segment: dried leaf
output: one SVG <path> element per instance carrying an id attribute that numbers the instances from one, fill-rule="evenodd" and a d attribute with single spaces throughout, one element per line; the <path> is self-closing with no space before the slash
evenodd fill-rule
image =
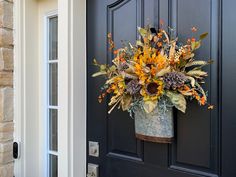
<path id="1" fill-rule="evenodd" d="M 200 40 L 202 40 L 208 36 L 208 33 L 207 32 L 200 35 Z"/>
<path id="2" fill-rule="evenodd" d="M 156 74 L 158 78 L 159 77 L 160 77 L 166 74 L 167 72 L 168 74 L 171 70 L 170 66 L 161 70 Z"/>
<path id="3" fill-rule="evenodd" d="M 97 72 L 92 75 L 92 77 L 98 77 L 96 76 L 106 75 L 108 73 L 105 71 L 99 71 L 101 72 Z"/>
<path id="4" fill-rule="evenodd" d="M 207 76 L 208 75 L 207 72 L 200 70 L 192 70 L 188 72 L 187 71 L 187 75 L 194 76 Z"/>
<path id="5" fill-rule="evenodd" d="M 187 76 L 187 79 L 189 79 L 191 83 L 191 86 L 194 87 L 195 87 L 195 82 L 196 82 L 194 78 L 189 76 Z"/>
<path id="6" fill-rule="evenodd" d="M 121 106 L 123 111 L 125 111 L 129 109 L 132 101 L 132 99 L 131 95 L 125 94 L 127 95 L 124 95 L 121 101 Z"/>
<path id="7" fill-rule="evenodd" d="M 209 62 L 200 60 L 195 60 L 197 61 L 193 61 L 186 64 L 185 67 L 189 67 L 199 65 L 205 65 L 209 64 Z"/>
<path id="8" fill-rule="evenodd" d="M 175 51 L 176 42 L 175 40 L 172 44 L 171 42 L 171 47 L 169 53 L 169 58 L 170 60 L 174 59 Z"/>
<path id="9" fill-rule="evenodd" d="M 94 57 L 93 62 L 93 64 L 96 65 L 98 65 L 98 63 L 96 59 Z"/>
<path id="10" fill-rule="evenodd" d="M 121 72 L 121 74 L 123 77 L 123 78 L 136 79 L 137 79 L 137 75 L 125 72 Z"/>
<path id="11" fill-rule="evenodd" d="M 111 102 L 110 100 L 109 106 L 113 105 L 109 111 L 108 112 L 109 115 L 115 107 L 119 104 L 122 98 L 121 96 L 117 95 L 115 97 L 114 95 L 111 99 Z"/>
<path id="12" fill-rule="evenodd" d="M 202 87 L 201 86 L 197 81 L 195 85 L 198 87 L 202 94 L 205 99 L 207 99 L 206 94 Z"/>
<path id="13" fill-rule="evenodd" d="M 166 95 L 168 96 L 170 100 L 177 109 L 184 113 L 185 113 L 186 109 L 186 102 L 185 98 L 182 94 L 174 93 L 176 92 L 167 91 Z"/>
<path id="14" fill-rule="evenodd" d="M 146 101 L 143 103 L 143 107 L 146 113 L 150 113 L 155 109 L 157 105 L 157 101 Z"/>
<path id="15" fill-rule="evenodd" d="M 149 40 L 151 41 L 153 39 L 154 35 L 150 34 L 148 37 Z"/>

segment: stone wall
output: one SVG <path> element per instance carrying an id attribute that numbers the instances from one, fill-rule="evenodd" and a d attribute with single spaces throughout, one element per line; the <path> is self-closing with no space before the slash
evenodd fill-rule
<path id="1" fill-rule="evenodd" d="M 13 118 L 13 0 L 0 0 L 0 177 L 13 177 L 13 162 L 12 153 L 13 133 L 14 129 Z"/>

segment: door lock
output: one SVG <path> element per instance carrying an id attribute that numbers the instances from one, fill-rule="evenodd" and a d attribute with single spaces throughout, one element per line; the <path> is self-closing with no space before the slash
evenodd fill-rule
<path id="1" fill-rule="evenodd" d="M 99 166 L 96 164 L 88 163 L 88 170 L 87 177 L 98 177 L 98 172 L 99 174 L 98 170 Z"/>

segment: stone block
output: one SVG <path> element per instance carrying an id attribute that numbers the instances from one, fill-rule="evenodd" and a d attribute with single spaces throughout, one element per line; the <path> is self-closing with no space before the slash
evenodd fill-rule
<path id="1" fill-rule="evenodd" d="M 11 48 L 13 48 L 13 31 L 11 29 L 1 28 L 0 29 L 0 47 Z"/>
<path id="2" fill-rule="evenodd" d="M 14 166 L 13 163 L 7 163 L 9 164 L 1 165 L 0 168 L 0 177 L 13 177 Z"/>
<path id="3" fill-rule="evenodd" d="M 0 70 L 11 71 L 13 70 L 13 49 L 4 48 L 0 48 Z"/>
<path id="4" fill-rule="evenodd" d="M 13 3 L 6 1 L 0 1 L 0 27 L 3 27 L 13 29 Z"/>
<path id="5" fill-rule="evenodd" d="M 12 87 L 13 85 L 13 72 L 0 71 L 0 87 L 8 86 Z"/>

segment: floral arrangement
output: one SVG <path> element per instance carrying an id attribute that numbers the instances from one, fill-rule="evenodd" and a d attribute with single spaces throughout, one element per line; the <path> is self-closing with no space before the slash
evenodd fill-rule
<path id="1" fill-rule="evenodd" d="M 94 65 L 99 66 L 99 71 L 93 74 L 93 78 L 102 75 L 106 77 L 106 81 L 101 90 L 101 94 L 98 99 L 100 103 L 107 94 L 112 95 L 108 106 L 111 106 L 109 113 L 117 106 L 123 110 L 131 112 L 136 107 L 143 109 L 148 113 L 150 113 L 155 109 L 158 104 L 165 109 L 168 106 L 174 107 L 184 113 L 186 110 L 186 99 L 195 99 L 201 105 L 208 105 L 208 109 L 212 109 L 214 107 L 207 103 L 207 94 L 201 86 L 204 82 L 204 78 L 207 76 L 207 72 L 202 70 L 203 67 L 211 63 L 211 61 L 195 60 L 195 52 L 201 45 L 202 40 L 207 36 L 207 33 L 200 35 L 199 39 L 193 38 L 193 37 L 187 40 L 186 44 L 182 44 L 178 42 L 178 38 L 172 38 L 172 28 L 169 33 L 162 28 L 158 29 L 148 27 L 138 28 L 140 36 L 140 40 L 137 40 L 135 46 L 128 42 L 124 44 L 123 48 L 116 49 L 110 33 L 108 36 L 108 41 L 110 45 L 110 50 L 113 51 L 115 57 L 112 61 L 112 65 L 100 64 L 94 59 Z M 191 31 L 196 32 L 197 30 L 194 26 Z"/>

